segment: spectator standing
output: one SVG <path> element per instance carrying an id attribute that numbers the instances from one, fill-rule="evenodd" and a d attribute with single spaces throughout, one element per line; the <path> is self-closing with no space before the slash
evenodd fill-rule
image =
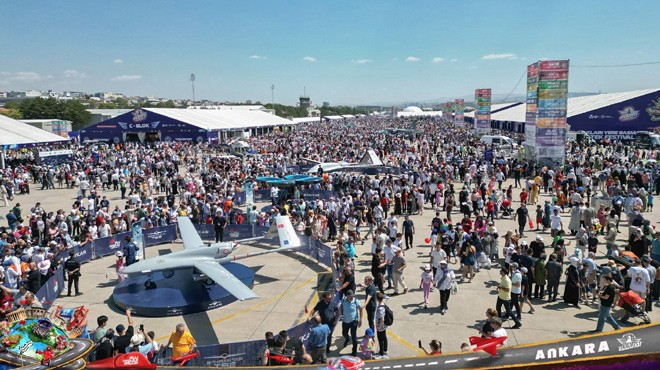
<path id="1" fill-rule="evenodd" d="M 404 218 L 402 225 L 404 231 L 405 249 L 407 250 L 413 247 L 414 246 L 413 241 L 413 237 L 415 233 L 415 226 L 413 221 L 409 219 L 409 215 L 405 215 Z"/>
<path id="2" fill-rule="evenodd" d="M 170 336 L 168 342 L 165 347 L 169 347 L 172 343 L 173 352 L 172 357 L 174 358 L 178 358 L 186 354 L 192 353 L 196 348 L 196 343 L 191 333 L 187 331 L 184 324 L 181 323 L 177 324 L 174 332 Z"/>
<path id="3" fill-rule="evenodd" d="M 72 284 L 75 289 L 76 296 L 83 294 L 79 290 L 79 279 L 81 275 L 80 270 L 81 266 L 75 257 L 75 253 L 72 249 L 69 253 L 69 257 L 64 264 L 64 268 L 67 274 L 68 284 L 67 296 L 71 297 Z"/>
<path id="4" fill-rule="evenodd" d="M 395 256 L 392 262 L 392 267 L 394 282 L 394 291 L 393 295 L 399 295 L 399 286 L 403 287 L 403 291 L 402 294 L 406 294 L 408 292 L 408 288 L 404 280 L 404 275 L 403 277 L 404 270 L 407 266 L 406 262 L 401 249 L 397 247 L 395 250 Z"/>
<path id="5" fill-rule="evenodd" d="M 326 353 L 330 351 L 330 346 L 332 343 L 332 335 L 338 316 L 338 310 L 336 305 L 333 301 L 333 294 L 330 292 L 325 292 L 322 299 L 315 305 L 310 314 L 310 319 L 318 316 L 320 319 L 320 323 L 325 325 L 328 327 L 328 331 L 326 343 Z"/>
<path id="6" fill-rule="evenodd" d="M 499 317 L 502 317 L 501 309 L 503 305 L 506 311 L 504 317 L 508 317 L 514 320 L 515 325 L 512 327 L 516 329 L 522 326 L 520 322 L 517 317 L 513 314 L 511 310 L 512 290 L 512 284 L 511 280 L 508 275 L 508 270 L 504 268 L 500 270 L 501 280 L 497 287 L 498 291 L 498 297 L 496 305 L 496 309 Z M 498 329 L 494 327 L 496 330 Z"/>
<path id="7" fill-rule="evenodd" d="M 327 350 L 329 346 L 328 338 L 331 338 L 332 334 L 327 324 L 322 323 L 322 318 L 319 314 L 315 314 L 312 319 L 315 324 L 315 326 L 311 329 L 308 341 L 310 348 L 310 353 L 313 363 L 320 364 L 327 364 Z"/>
<path id="8" fill-rule="evenodd" d="M 376 316 L 376 328 L 377 336 L 379 347 L 379 355 L 382 357 L 386 357 L 388 354 L 388 343 L 386 331 L 388 326 L 385 323 L 385 312 L 386 312 L 384 300 L 385 296 L 383 293 L 377 291 L 376 296 L 377 302 L 378 304 Z"/>
<path id="9" fill-rule="evenodd" d="M 354 297 L 354 290 L 349 290 L 345 292 L 345 297 L 342 299 L 341 306 L 343 316 L 342 329 L 342 335 L 344 339 L 344 343 L 342 348 L 344 348 L 348 345 L 349 341 L 352 342 L 352 348 L 351 355 L 356 357 L 358 344 L 357 335 L 357 329 L 361 326 L 363 311 L 363 307 L 357 298 Z"/>
<path id="10" fill-rule="evenodd" d="M 130 344 L 132 338 L 134 334 L 133 320 L 132 318 L 130 309 L 126 309 L 125 313 L 127 318 L 128 326 L 129 327 L 125 327 L 122 323 L 116 326 L 116 332 L 118 336 L 114 341 L 114 354 L 121 354 L 126 353 L 126 349 Z"/>

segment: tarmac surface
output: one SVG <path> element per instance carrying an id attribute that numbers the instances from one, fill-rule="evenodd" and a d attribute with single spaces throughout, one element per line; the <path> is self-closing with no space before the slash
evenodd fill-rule
<path id="1" fill-rule="evenodd" d="M 206 312 L 184 316 L 157 318 L 134 317 L 134 326 L 144 325 L 145 331 L 154 330 L 158 343 L 165 343 L 178 322 L 186 324 L 199 345 L 244 341 L 263 338 L 265 331 L 275 332 L 294 326 L 307 318 L 305 307 L 312 308 L 318 299 L 316 289 L 318 280 L 330 272 L 307 257 L 297 253 L 276 253 L 242 260 L 241 263 L 256 271 L 254 290 L 260 298 L 243 302 L 239 301 Z M 468 337 L 477 335 L 477 330 L 484 322 L 486 309 L 495 306 L 497 297 L 495 287 L 499 281 L 498 267 L 478 272 L 471 283 L 459 282 L 457 294 L 450 297 L 447 314 L 441 315 L 439 311 L 439 294 L 436 290 L 431 295 L 428 309 L 423 308 L 423 294 L 419 286 L 421 267 L 429 261 L 430 246 L 422 244 L 430 234 L 430 223 L 435 213 L 427 203 L 424 214 L 410 216 L 415 224 L 414 248 L 406 253 L 407 267 L 403 275 L 409 288 L 408 294 L 391 297 L 386 301 L 395 314 L 395 323 L 388 331 L 390 357 L 423 355 L 417 344 L 419 339 L 429 349 L 428 343 L 433 339 L 441 340 L 443 352 L 457 352 Z M 505 322 L 509 346 L 576 337 L 596 328 L 598 306 L 582 304 L 580 309 L 564 304 L 560 299 L 564 289 L 562 280 L 558 301 L 554 303 L 532 299 L 536 311 L 532 314 L 527 313 L 528 307 L 523 308 L 522 329 L 510 329 L 514 322 Z M 105 315 L 109 316 L 108 328 L 127 323 L 124 313 L 112 303 L 112 291 L 117 282 L 114 270 L 115 256 L 109 256 L 83 265 L 80 286 L 82 296 L 66 297 L 66 291 L 53 303 L 67 307 L 85 306 L 89 309 L 88 326 L 92 331 L 96 326 L 96 316 Z M 69 189 L 40 190 L 34 184 L 30 195 L 17 195 L 13 203 L 20 202 L 25 213 L 39 201 L 48 212 L 60 209 L 69 210 L 74 201 L 77 190 Z M 361 282 L 370 269 L 370 243 L 357 243 L 356 282 Z M 147 248 L 146 257 L 183 249 L 180 242 Z M 500 236 L 517 227 L 517 223 L 510 219 L 497 219 L 496 224 Z M 116 205 L 124 206 L 125 202 L 119 199 L 119 192 L 101 191 L 110 201 L 111 210 Z M 538 235 L 542 236 L 546 244 L 550 243 L 549 231 L 545 233 L 526 230 L 524 240 L 530 242 Z M 596 263 L 606 263 L 604 242 L 601 235 Z M 240 254 L 263 249 L 257 245 L 243 245 L 235 252 Z M 660 305 L 656 302 L 649 315 L 654 322 L 660 319 Z M 655 226 L 660 220 L 660 210 L 645 214 Z M 623 219 L 618 242 L 623 244 L 628 233 Z M 340 325 L 334 331 L 335 343 L 343 343 Z M 338 352 L 333 344 L 331 355 L 350 354 L 350 346 Z M 621 324 L 624 328 L 637 324 L 636 318 L 631 318 L 630 322 Z M 360 300 L 364 300 L 364 289 L 359 287 L 356 295 Z M 614 318 L 620 318 L 623 314 L 622 309 L 615 309 Z M 562 214 L 565 228 L 568 224 L 569 213 Z M 452 264 L 458 278 L 461 274 L 458 264 Z M 456 212 L 451 217 L 455 223 L 462 217 Z M 539 199 L 541 205 L 548 197 L 542 193 Z M 367 327 L 363 325 L 357 333 L 361 336 Z M 519 189 L 514 189 L 514 199 L 518 199 Z M 4 215 L 9 209 L 2 207 L 0 213 Z M 536 206 L 528 206 L 531 215 Z M 502 187 L 507 187 L 513 180 L 508 180 Z M 611 331 L 612 327 L 606 324 L 605 331 Z M 514 201 L 514 210 L 520 204 Z"/>

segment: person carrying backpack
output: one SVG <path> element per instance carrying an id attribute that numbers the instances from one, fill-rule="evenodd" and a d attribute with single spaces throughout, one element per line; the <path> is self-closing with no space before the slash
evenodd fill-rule
<path id="1" fill-rule="evenodd" d="M 379 348 L 379 356 L 383 357 L 387 357 L 388 345 L 388 341 L 386 332 L 387 328 L 386 319 L 386 314 L 388 310 L 391 312 L 384 302 L 385 295 L 381 292 L 377 292 L 376 295 L 377 304 L 376 321 L 376 329 Z"/>

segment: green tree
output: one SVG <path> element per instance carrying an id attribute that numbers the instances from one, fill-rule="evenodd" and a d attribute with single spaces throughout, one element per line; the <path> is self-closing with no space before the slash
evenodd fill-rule
<path id="1" fill-rule="evenodd" d="M 87 111 L 85 106 L 80 101 L 76 100 L 59 101 L 53 98 L 43 99 L 39 97 L 34 99 L 26 99 L 20 104 L 19 111 L 25 119 L 59 119 L 72 121 L 75 124 L 82 124 L 89 121 L 91 114 Z"/>
<path id="2" fill-rule="evenodd" d="M 6 109 L 8 108 L 1 109 L 0 107 L 0 115 L 3 115 L 8 117 L 14 119 L 18 120 L 23 118 L 22 114 L 21 114 L 20 110 L 16 109 Z"/>

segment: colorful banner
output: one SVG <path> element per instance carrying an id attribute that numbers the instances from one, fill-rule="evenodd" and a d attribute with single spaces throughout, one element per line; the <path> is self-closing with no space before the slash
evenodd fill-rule
<path id="1" fill-rule="evenodd" d="M 454 122 L 457 127 L 463 127 L 464 125 L 464 99 L 455 99 L 455 105 Z"/>
<path id="2" fill-rule="evenodd" d="M 536 157 L 538 161 L 546 164 L 563 163 L 565 156 L 567 100 L 568 94 L 568 80 L 569 60 L 559 60 L 555 61 L 539 61 L 538 94 L 538 102 L 536 118 L 536 128 L 535 135 Z"/>
<path id="3" fill-rule="evenodd" d="M 453 103 L 449 102 L 448 102 L 444 104 L 444 106 L 442 116 L 444 120 L 448 121 L 452 121 L 453 119 Z"/>
<path id="4" fill-rule="evenodd" d="M 142 226 L 140 222 L 136 222 L 132 224 L 133 241 L 136 246 L 136 260 L 140 260 L 144 259 L 144 243 L 142 230 Z"/>
<path id="5" fill-rule="evenodd" d="M 490 134 L 491 124 L 490 126 L 491 110 L 491 89 L 475 89 L 475 102 L 476 106 L 475 115 L 475 133 L 480 136 Z"/>
<path id="6" fill-rule="evenodd" d="M 529 148 L 527 148 L 529 155 L 534 156 L 536 145 L 536 128 L 537 110 L 539 77 L 539 62 L 527 66 L 527 85 L 526 108 L 525 135 L 525 145 Z"/>

